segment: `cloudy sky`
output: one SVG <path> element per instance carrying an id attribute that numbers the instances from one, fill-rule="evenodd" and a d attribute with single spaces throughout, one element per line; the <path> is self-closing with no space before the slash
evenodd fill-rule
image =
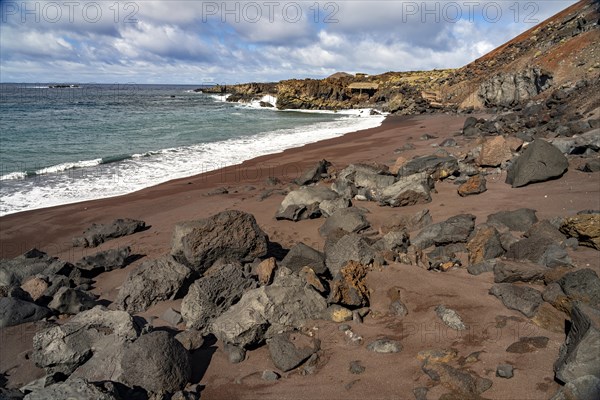
<path id="1" fill-rule="evenodd" d="M 464 65 L 575 2 L 571 0 L 507 1 L 350 1 L 289 1 L 285 0 L 231 1 L 157 1 L 149 0 L 127 1 L 79 1 L 75 0 L 39 1 L 12 1 L 0 0 L 0 82 L 182 83 L 188 84 L 272 81 L 295 77 L 324 77 L 337 71 L 374 73 L 456 67 Z"/>

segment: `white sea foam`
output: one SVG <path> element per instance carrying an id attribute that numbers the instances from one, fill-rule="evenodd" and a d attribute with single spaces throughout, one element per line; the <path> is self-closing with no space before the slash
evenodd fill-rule
<path id="1" fill-rule="evenodd" d="M 277 104 L 277 97 L 270 95 L 264 95 L 261 99 L 252 101 L 250 104 L 251 107 L 256 108 L 275 108 Z M 261 106 L 260 102 L 264 103 L 268 103 L 272 105 L 274 107 L 265 107 Z"/>
<path id="2" fill-rule="evenodd" d="M 228 97 L 232 96 L 230 95 L 232 94 L 221 94 L 223 95 L 217 94 L 208 94 L 208 96 L 212 98 L 216 101 L 221 102 L 226 102 Z"/>
<path id="3" fill-rule="evenodd" d="M 0 176 L 0 181 L 9 180 L 16 180 L 25 179 L 27 175 L 25 172 L 13 172 Z"/>
<path id="4" fill-rule="evenodd" d="M 64 163 L 39 169 L 28 173 L 31 175 L 43 175 L 62 172 L 67 171 L 73 169 L 81 168 L 92 167 L 96 166 L 102 163 L 102 159 L 96 159 L 92 160 L 86 160 L 75 162 Z M 0 181 L 13 180 L 25 179 L 28 174 L 24 172 L 14 172 L 0 176 Z"/>
<path id="5" fill-rule="evenodd" d="M 19 185 L 19 190 L 7 190 L 1 187 L 0 215 L 5 215 L 23 211 L 95 199 L 119 196 L 174 179 L 186 177 L 237 164 L 249 159 L 322 140 L 340 136 L 346 133 L 380 126 L 385 116 L 368 116 L 348 115 L 333 121 L 316 123 L 312 125 L 290 129 L 283 129 L 259 134 L 249 137 L 239 138 L 218 142 L 175 148 L 135 155 L 128 159 L 116 163 L 102 164 L 99 159 L 47 168 L 35 176 L 19 181 L 11 182 L 6 180 L 2 186 Z"/>

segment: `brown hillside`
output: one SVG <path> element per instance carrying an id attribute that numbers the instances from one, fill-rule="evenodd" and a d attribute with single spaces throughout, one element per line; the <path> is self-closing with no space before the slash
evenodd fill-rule
<path id="1" fill-rule="evenodd" d="M 445 94 L 445 101 L 455 102 L 464 105 L 481 106 L 480 83 L 500 74 L 513 74 L 535 68 L 545 71 L 552 76 L 552 86 L 557 87 L 582 80 L 596 81 L 600 73 L 600 38 L 598 27 L 600 4 L 593 0 L 582 0 L 471 63 L 459 69 L 440 90 Z"/>

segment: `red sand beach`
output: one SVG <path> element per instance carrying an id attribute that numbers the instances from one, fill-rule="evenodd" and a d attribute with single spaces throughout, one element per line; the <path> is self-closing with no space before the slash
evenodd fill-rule
<path id="1" fill-rule="evenodd" d="M 395 263 L 372 271 L 368 275 L 372 311 L 362 324 L 352 325 L 352 329 L 363 337 L 365 343 L 382 336 L 401 340 L 404 349 L 398 354 L 375 354 L 360 346 L 349 345 L 336 323 L 319 320 L 306 324 L 321 341 L 322 357 L 316 372 L 306 377 L 293 370 L 274 383 L 262 381 L 260 372 L 273 368 L 266 346 L 249 352 L 247 360 L 239 364 L 230 364 L 219 342 L 201 349 L 193 355 L 196 383 L 203 384 L 202 399 L 402 399 L 413 398 L 412 389 L 432 384 L 422 371 L 417 352 L 429 349 L 455 349 L 460 357 L 483 351 L 468 368 L 480 376 L 493 380 L 493 385 L 483 396 L 492 399 L 547 399 L 557 390 L 552 367 L 566 334 L 543 330 L 518 312 L 506 309 L 499 300 L 487 293 L 494 280 L 491 274 L 469 275 L 465 269 L 454 269 L 442 274 L 417 267 Z M 295 222 L 275 220 L 274 214 L 285 195 L 277 192 L 261 200 L 266 190 L 287 188 L 306 167 L 322 159 L 329 160 L 337 171 L 356 162 L 374 162 L 392 165 L 397 158 L 396 149 L 410 142 L 416 147 L 401 154 L 405 159 L 434 153 L 433 145 L 454 136 L 460 146 L 448 150 L 457 155 L 465 154 L 475 144 L 456 134 L 462 127 L 466 116 L 447 115 L 388 117 L 381 126 L 247 161 L 240 165 L 166 183 L 124 196 L 19 213 L 0 218 L 0 257 L 14 257 L 33 247 L 72 262 L 100 250 L 129 245 L 134 253 L 145 256 L 124 269 L 99 275 L 94 291 L 102 299 L 113 300 L 128 272 L 144 261 L 168 253 L 174 226 L 178 222 L 207 217 L 223 210 L 234 209 L 250 212 L 271 240 L 287 248 L 300 241 L 319 249 L 324 247 L 318 229 L 325 219 Z M 572 159 L 569 171 L 560 179 L 514 189 L 505 182 L 505 173 L 487 175 L 487 191 L 477 196 L 459 197 L 456 186 L 448 181 L 437 183 L 432 203 L 399 208 L 382 207 L 372 202 L 353 202 L 358 206 L 368 209 L 367 217 L 374 232 L 395 216 L 429 209 L 435 223 L 458 214 L 471 212 L 481 224 L 490 213 L 526 207 L 535 209 L 539 219 L 573 215 L 581 209 L 600 209 L 600 186 L 596 175 L 575 170 L 576 159 Z M 1 329 L 0 371 L 9 371 L 9 386 L 16 387 L 44 375 L 26 355 L 31 351 L 32 324 Z M 92 223 L 108 222 L 116 218 L 139 218 L 151 226 L 148 230 L 107 242 L 95 249 L 73 248 L 71 240 Z M 463 332 L 452 331 L 436 319 L 433 309 L 442 302 L 460 313 L 469 329 Z M 504 350 L 521 336 L 545 336 L 550 339 L 546 348 L 527 354 L 508 353 Z M 568 251 L 577 267 L 588 267 L 600 274 L 600 264 L 597 250 L 581 247 Z M 399 290 L 410 314 L 401 320 L 388 315 L 390 288 Z M 496 365 L 507 362 L 515 366 L 515 376 L 511 380 L 495 378 Z M 179 308 L 179 300 L 154 306 L 142 315 L 159 317 L 167 306 Z M 347 368 L 352 360 L 360 360 L 366 369 L 362 375 L 352 375 Z M 448 389 L 438 385 L 430 389 L 428 398 L 437 398 Z M 283 184 L 269 187 L 267 177 L 278 177 Z M 227 188 L 227 194 L 211 194 L 216 188 Z M 432 140 L 420 140 L 423 133 L 437 136 Z"/>

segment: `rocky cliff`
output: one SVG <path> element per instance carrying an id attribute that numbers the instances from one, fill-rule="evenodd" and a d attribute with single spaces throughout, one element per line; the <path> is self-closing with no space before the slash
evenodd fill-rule
<path id="1" fill-rule="evenodd" d="M 462 107 L 511 107 L 533 98 L 546 98 L 549 94 L 546 90 L 551 87 L 557 88 L 574 85 L 581 81 L 593 82 L 598 80 L 600 73 L 599 21 L 600 17 L 600 3 L 593 0 L 582 0 L 471 63 L 455 71 L 438 90 L 442 101 L 456 104 Z"/>

